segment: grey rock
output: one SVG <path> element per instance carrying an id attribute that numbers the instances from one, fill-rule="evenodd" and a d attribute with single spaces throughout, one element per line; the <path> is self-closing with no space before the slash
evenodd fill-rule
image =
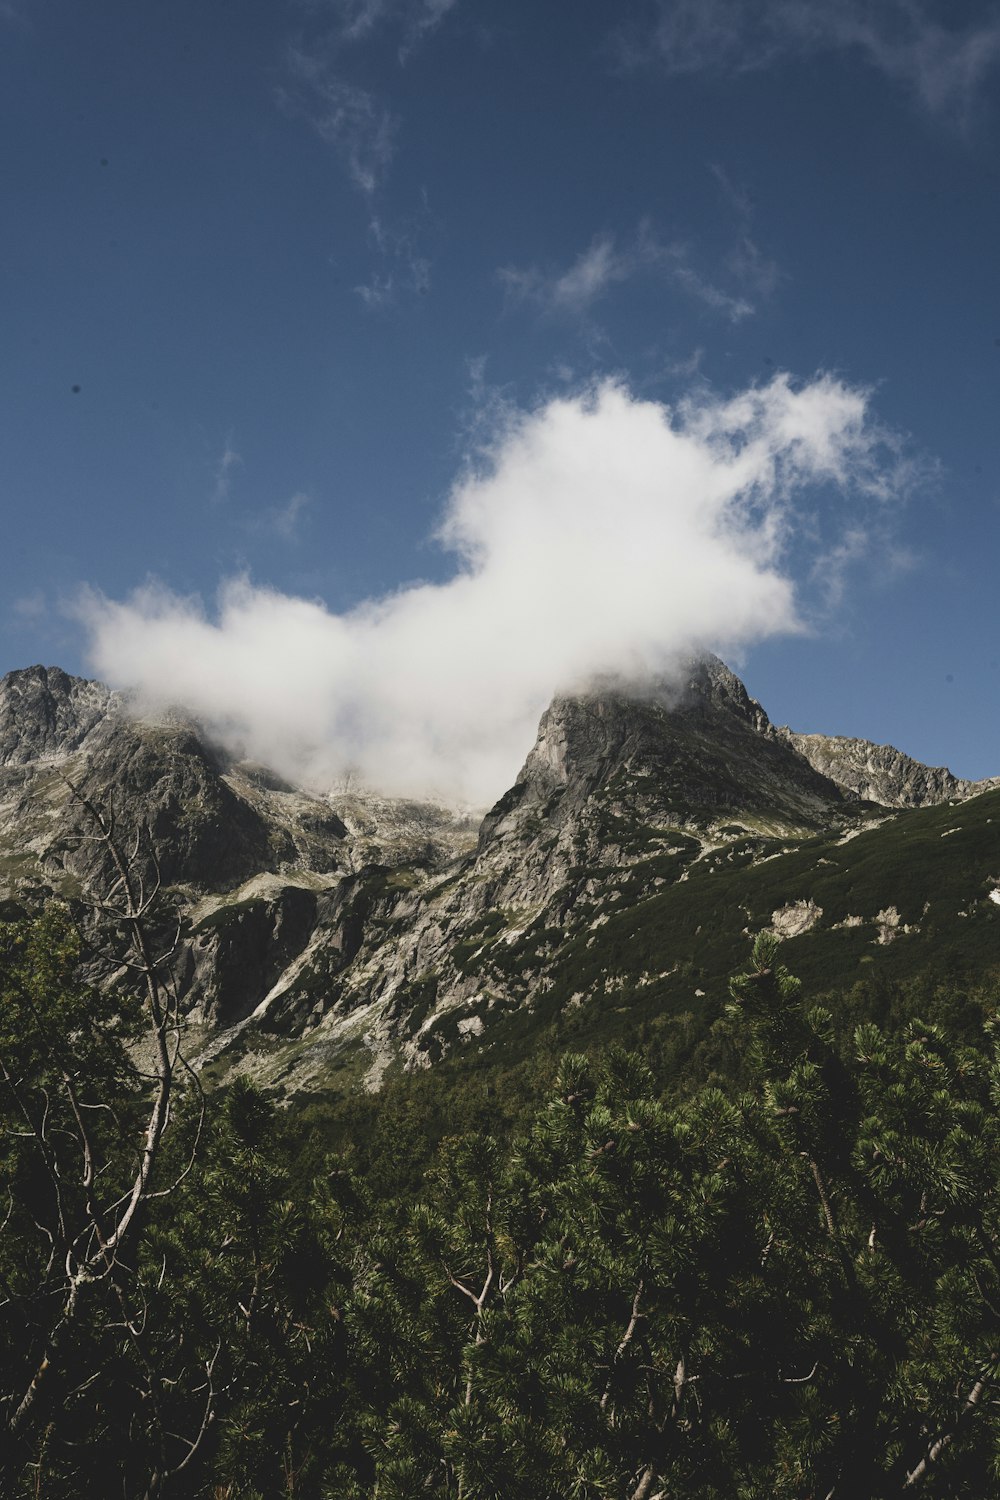
<path id="1" fill-rule="evenodd" d="M 12 672 L 0 679 L 0 766 L 17 766 L 49 760 L 58 761 L 81 749 L 121 713 L 122 699 L 101 684 L 70 676 L 58 668 L 48 668 L 39 665 Z"/>
<path id="2" fill-rule="evenodd" d="M 889 808 L 913 808 L 967 799 L 1000 785 L 998 778 L 973 781 L 954 776 L 946 767 L 927 767 L 890 745 L 878 745 L 864 739 L 797 733 L 784 726 L 777 732 L 818 771 L 850 794 Z"/>

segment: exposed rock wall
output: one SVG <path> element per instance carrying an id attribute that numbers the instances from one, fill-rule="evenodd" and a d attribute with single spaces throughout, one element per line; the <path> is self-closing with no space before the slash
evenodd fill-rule
<path id="1" fill-rule="evenodd" d="M 955 777 L 947 768 L 925 766 L 890 745 L 878 745 L 862 739 L 799 733 L 783 727 L 777 732 L 820 773 L 854 796 L 891 808 L 915 808 L 975 796 L 1000 784 L 998 778 L 976 781 Z"/>

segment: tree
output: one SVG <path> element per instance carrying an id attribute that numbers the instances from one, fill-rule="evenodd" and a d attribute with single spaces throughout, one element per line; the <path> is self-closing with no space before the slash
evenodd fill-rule
<path id="1" fill-rule="evenodd" d="M 504 1153 L 483 1139 L 450 1144 L 410 1222 L 407 1254 L 381 1259 L 377 1306 L 398 1308 L 394 1320 L 423 1361 L 398 1367 L 397 1394 L 371 1440 L 378 1496 L 572 1497 L 784 1497 L 882 1497 L 918 1489 L 939 1496 L 985 1493 L 996 1483 L 1000 1241 L 997 1194 L 999 1066 L 996 1051 L 974 1051 L 915 1021 L 895 1036 L 860 1026 L 845 1054 L 834 1046 L 830 1015 L 810 1007 L 778 961 L 776 940 L 763 935 L 734 986 L 724 1026 L 742 1057 L 746 1086 L 739 1094 L 706 1085 L 685 1102 L 664 1101 L 638 1059 L 612 1049 L 596 1070 L 583 1058 L 566 1058 L 555 1095 L 518 1148 Z"/>
<path id="2" fill-rule="evenodd" d="M 0 933 L 0 1162 L 7 1185 L 7 1218 L 0 1237 L 0 1331 L 5 1341 L 5 1415 L 12 1431 L 2 1493 L 257 1500 L 279 1494 L 306 1500 L 408 1500 L 416 1494 L 447 1500 L 846 1500 L 920 1494 L 943 1499 L 996 1490 L 1000 1367 L 1000 1052 L 993 1029 L 975 1047 L 915 1018 L 889 1032 L 866 1022 L 846 1042 L 781 965 L 776 940 L 760 936 L 719 1026 L 717 1055 L 739 1058 L 739 1084 L 722 1076 L 680 1098 L 623 1048 L 563 1060 L 552 1096 L 512 1141 L 480 1129 L 443 1140 L 416 1200 L 398 1197 L 399 1172 L 358 1182 L 343 1162 L 307 1151 L 274 1102 L 244 1079 L 207 1103 L 181 1097 L 176 1008 L 161 982 L 136 850 L 118 869 L 114 900 L 144 992 L 83 982 L 81 937 L 63 909 Z M 114 827 L 96 825 L 114 865 Z"/>
<path id="3" fill-rule="evenodd" d="M 143 1230 L 153 1203 L 176 1190 L 160 1170 L 179 1075 L 196 1083 L 181 1054 L 179 1017 L 173 994 L 163 975 L 166 955 L 154 949 L 151 918 L 161 888 L 155 850 L 139 831 L 126 853 L 110 805 L 105 811 L 71 787 L 92 831 L 81 836 L 93 845 L 106 884 L 96 910 L 124 939 L 123 967 L 133 984 L 96 988 L 82 980 L 83 940 L 65 908 L 54 906 L 32 923 L 3 929 L 0 1028 L 0 1149 L 9 1202 L 2 1245 L 4 1331 L 7 1347 L 1 1396 L 6 1437 L 0 1470 L 8 1489 L 29 1463 L 63 1465 L 80 1425 L 105 1424 L 122 1390 L 136 1384 L 143 1393 L 156 1456 L 147 1471 L 146 1494 L 157 1495 L 197 1450 L 211 1416 L 214 1395 L 211 1360 L 200 1371 L 204 1396 L 202 1422 L 191 1437 L 175 1438 L 164 1419 L 162 1378 L 147 1350 L 147 1287 L 140 1265 Z M 108 1457 L 119 1452 L 122 1434 L 108 1431 Z M 190 1158 L 179 1170 L 180 1179 L 190 1170 L 198 1129 Z M 135 1412 L 124 1429 L 132 1436 Z"/>

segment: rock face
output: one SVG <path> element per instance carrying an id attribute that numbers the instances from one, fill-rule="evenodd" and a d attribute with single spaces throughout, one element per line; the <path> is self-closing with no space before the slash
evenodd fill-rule
<path id="1" fill-rule="evenodd" d="M 342 1033 L 365 1014 L 367 1041 L 378 1060 L 400 1052 L 411 1066 L 422 1066 L 439 1056 L 442 1023 L 463 1035 L 480 1028 L 479 1008 L 500 1011 L 525 1004 L 545 958 L 538 956 L 538 934 L 551 928 L 572 932 L 590 923 L 597 905 L 620 897 L 624 880 L 665 858 L 677 877 L 703 847 L 736 835 L 800 838 L 823 828 L 853 825 L 859 816 L 858 801 L 818 772 L 771 725 L 765 712 L 721 661 L 695 662 L 681 682 L 630 690 L 618 688 L 555 700 L 542 718 L 538 737 L 515 784 L 484 817 L 475 854 L 441 879 L 400 892 L 387 914 L 384 941 L 362 947 L 352 964 L 329 976 L 329 1008 L 311 1011 L 319 1040 Z M 293 978 L 285 1001 L 301 1013 L 306 999 L 294 994 L 303 976 Z"/>
<path id="2" fill-rule="evenodd" d="M 0 680 L 0 766 L 17 766 L 48 761 L 59 762 L 68 755 L 83 748 L 121 714 L 121 699 L 101 684 L 71 677 L 59 669 L 36 666 L 9 674 Z"/>
<path id="3" fill-rule="evenodd" d="M 439 809 L 352 794 L 343 798 L 343 817 L 332 801 L 294 789 L 261 767 L 234 763 L 182 714 L 170 713 L 155 721 L 136 719 L 121 695 L 53 668 L 34 667 L 8 674 L 0 683 L 0 901 L 34 900 L 53 890 L 73 897 L 86 884 L 103 881 L 94 846 L 77 836 L 90 830 L 73 789 L 113 810 L 122 830 L 147 829 L 157 852 L 161 875 L 190 932 L 175 975 L 185 1002 L 196 1016 L 213 1024 L 245 1016 L 313 937 L 319 894 L 379 854 L 434 864 L 472 845 L 476 823 Z M 213 897 L 224 915 L 212 918 L 203 908 Z"/>
<path id="4" fill-rule="evenodd" d="M 708 836 L 722 828 L 779 836 L 819 829 L 855 812 L 855 799 L 818 771 L 774 730 L 762 708 L 723 663 L 712 658 L 694 664 L 679 683 L 648 686 L 643 692 L 614 689 L 582 696 L 557 698 L 542 717 L 538 737 L 515 784 L 483 819 L 476 866 L 485 879 L 490 905 L 550 900 L 560 888 L 573 896 L 572 870 L 612 865 L 619 869 L 677 832 Z"/>
<path id="5" fill-rule="evenodd" d="M 289 1088 L 325 1087 L 344 1059 L 373 1086 L 391 1061 L 425 1067 L 451 1049 L 488 1036 L 493 1019 L 531 1010 L 612 918 L 667 888 L 707 897 L 713 872 L 753 867 L 822 834 L 842 844 L 888 812 L 970 796 L 983 789 L 882 747 L 779 730 L 723 663 L 706 657 L 672 683 L 614 686 L 552 702 L 516 783 L 481 820 L 466 812 L 345 787 L 322 796 L 292 787 L 264 767 L 234 762 L 181 712 L 142 721 L 118 694 L 55 669 L 29 668 L 0 681 L 0 902 L 31 905 L 53 890 L 71 899 L 88 883 L 102 884 L 92 847 L 76 839 L 83 818 L 72 788 L 113 807 L 122 829 L 148 828 L 183 934 L 173 976 L 189 1017 L 189 1048 L 218 1075 L 242 1068 Z M 806 933 L 823 914 L 795 889 L 772 919 Z"/>
<path id="6" fill-rule="evenodd" d="M 52 876 L 41 861 L 55 847 L 63 847 L 66 871 L 82 879 L 92 870 L 87 846 L 77 847 L 82 815 L 72 788 L 111 805 L 124 828 L 148 828 L 159 854 L 163 881 L 169 885 L 227 889 L 281 862 L 336 868 L 342 825 L 330 826 L 330 808 L 293 791 L 288 795 L 256 790 L 205 741 L 194 724 L 172 717 L 162 723 L 133 720 L 120 696 L 59 671 L 37 667 L 9 674 L 0 684 L 0 822 L 5 847 L 27 864 L 33 861 L 40 879 Z M 328 826 L 324 838 L 311 833 L 308 821 L 318 813 Z"/>
<path id="7" fill-rule="evenodd" d="M 863 739 L 796 733 L 784 727 L 777 731 L 819 772 L 852 795 L 891 808 L 920 807 L 953 800 L 963 800 L 1000 785 L 997 777 L 978 782 L 955 777 L 947 768 L 925 766 L 890 745 L 877 745 Z"/>

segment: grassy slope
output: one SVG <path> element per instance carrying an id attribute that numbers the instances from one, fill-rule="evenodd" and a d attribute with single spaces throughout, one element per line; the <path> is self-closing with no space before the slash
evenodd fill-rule
<path id="1" fill-rule="evenodd" d="M 688 865 L 686 879 L 676 880 L 678 856 L 657 856 L 639 864 L 620 878 L 621 900 L 602 907 L 610 916 L 595 928 L 587 919 L 569 933 L 535 930 L 522 943 L 505 949 L 497 942 L 480 951 L 484 979 L 493 963 L 508 971 L 531 964 L 547 945 L 558 945 L 544 960 L 551 984 L 535 1008 L 553 1015 L 575 996 L 584 995 L 582 1009 L 593 1006 L 648 1013 L 694 1007 L 701 998 L 716 997 L 747 951 L 747 936 L 770 924 L 773 912 L 795 901 L 812 899 L 823 911 L 812 930 L 785 941 L 784 960 L 814 990 L 847 988 L 869 968 L 896 979 L 912 975 L 931 963 L 958 963 L 980 972 L 1000 964 L 1000 908 L 988 896 L 1000 882 L 1000 791 L 967 802 L 907 812 L 841 843 L 836 836 L 820 836 L 797 842 L 738 839 Z M 890 906 L 899 912 L 900 925 L 915 928 L 881 945 L 875 919 Z M 861 926 L 837 927 L 850 917 L 864 919 Z M 675 883 L 654 887 L 654 879 L 672 875 Z"/>
<path id="2" fill-rule="evenodd" d="M 811 897 L 823 914 L 811 931 L 784 941 L 781 958 L 812 994 L 830 1004 L 846 1030 L 865 1015 L 892 1025 L 903 1015 L 918 1013 L 962 1026 L 965 1007 L 971 1031 L 1000 985 L 1000 908 L 988 896 L 1000 882 L 1000 791 L 967 802 L 902 814 L 843 843 L 831 834 L 794 843 L 739 838 L 699 860 L 692 840 L 681 854 L 655 857 L 618 877 L 622 898 L 602 910 L 614 913 L 595 927 L 589 906 L 567 930 L 537 927 L 509 947 L 491 923 L 460 956 L 467 971 L 480 974 L 485 994 L 495 969 L 544 971 L 542 982 L 524 981 L 529 1002 L 503 1014 L 494 1009 L 484 1036 L 457 1045 L 433 1069 L 413 1075 L 390 1074 L 380 1096 L 351 1097 L 332 1076 L 328 1093 L 297 1101 L 296 1112 L 312 1131 L 360 1153 L 359 1162 L 403 1191 L 414 1186 L 436 1139 L 460 1129 L 506 1129 L 545 1091 L 565 1050 L 598 1050 L 617 1040 L 641 1047 L 654 1063 L 663 1088 L 686 1087 L 715 1070 L 738 1076 L 740 1060 L 724 1057 L 710 1030 L 728 995 L 728 979 L 746 960 L 750 934 L 770 924 L 772 912 L 791 902 Z M 881 945 L 874 919 L 891 905 L 913 930 Z M 866 919 L 861 927 L 833 927 L 850 916 Z"/>

